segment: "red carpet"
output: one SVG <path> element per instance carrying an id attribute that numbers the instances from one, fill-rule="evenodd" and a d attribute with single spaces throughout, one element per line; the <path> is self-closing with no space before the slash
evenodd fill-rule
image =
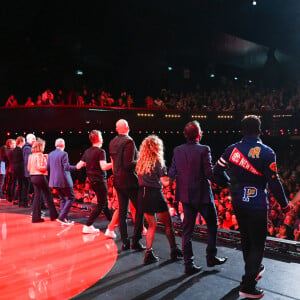
<path id="1" fill-rule="evenodd" d="M 0 299 L 69 299 L 90 287 L 104 276 L 113 266 L 117 258 L 117 247 L 113 240 L 107 239 L 103 233 L 91 234 L 82 234 L 82 224 L 77 224 L 70 226 L 63 226 L 55 221 L 51 222 L 47 217 L 43 223 L 31 223 L 31 217 L 27 215 L 0 213 Z"/>

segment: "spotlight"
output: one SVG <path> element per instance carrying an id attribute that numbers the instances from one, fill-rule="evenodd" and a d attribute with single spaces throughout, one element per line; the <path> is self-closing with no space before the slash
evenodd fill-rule
<path id="1" fill-rule="evenodd" d="M 210 76 L 212 78 L 216 77 L 215 76 L 215 74 L 211 73 Z"/>
<path id="2" fill-rule="evenodd" d="M 254 6 L 256 6 L 257 2 L 254 0 L 252 2 L 253 7 Z"/>
<path id="3" fill-rule="evenodd" d="M 172 71 L 173 69 L 170 65 L 168 68 L 169 71 Z"/>

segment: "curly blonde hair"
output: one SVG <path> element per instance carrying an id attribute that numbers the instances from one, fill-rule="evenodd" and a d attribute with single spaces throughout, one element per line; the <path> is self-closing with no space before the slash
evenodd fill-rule
<path id="1" fill-rule="evenodd" d="M 163 166 L 165 165 L 164 156 L 164 148 L 162 140 L 157 136 L 155 135 L 150 135 L 143 140 L 139 150 L 138 158 L 136 166 L 136 171 L 138 175 L 143 175 L 151 172 L 154 168 L 157 161 L 159 161 L 162 167 Z"/>

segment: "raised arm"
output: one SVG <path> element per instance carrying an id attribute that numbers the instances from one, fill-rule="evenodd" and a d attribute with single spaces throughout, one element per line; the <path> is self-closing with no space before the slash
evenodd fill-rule
<path id="1" fill-rule="evenodd" d="M 78 169 L 82 169 L 80 168 L 85 167 L 86 163 L 84 161 L 80 160 L 76 165 L 77 170 Z"/>
<path id="2" fill-rule="evenodd" d="M 65 152 L 62 158 L 62 164 L 65 171 L 73 171 L 77 170 L 77 167 L 73 165 L 70 165 L 69 162 L 68 154 Z M 47 165 L 48 167 L 48 164 Z"/>

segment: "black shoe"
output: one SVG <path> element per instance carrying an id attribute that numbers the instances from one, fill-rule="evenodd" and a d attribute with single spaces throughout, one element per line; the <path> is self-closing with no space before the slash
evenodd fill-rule
<path id="1" fill-rule="evenodd" d="M 35 223 L 44 222 L 44 219 L 42 218 L 38 220 L 32 220 L 32 223 Z"/>
<path id="2" fill-rule="evenodd" d="M 254 299 L 259 299 L 263 297 L 264 295 L 264 291 L 260 289 L 255 288 L 257 287 L 251 288 L 241 287 L 240 292 L 239 290 L 239 294 L 242 298 L 243 297 Z"/>
<path id="3" fill-rule="evenodd" d="M 176 247 L 171 249 L 171 251 L 170 256 L 172 260 L 176 260 L 183 257 L 183 254 L 181 250 L 176 246 Z"/>
<path id="4" fill-rule="evenodd" d="M 192 275 L 197 273 L 201 271 L 202 269 L 202 267 L 201 266 L 197 266 L 194 264 L 190 265 L 192 266 L 185 266 L 185 275 Z"/>
<path id="5" fill-rule="evenodd" d="M 261 279 L 262 275 L 263 274 L 265 270 L 265 266 L 262 264 L 261 263 L 259 270 L 259 272 L 256 278 L 255 279 L 256 281 L 260 279 Z"/>
<path id="6" fill-rule="evenodd" d="M 132 249 L 136 251 L 137 252 L 145 250 L 147 248 L 139 241 L 137 242 L 132 243 L 131 248 Z"/>
<path id="7" fill-rule="evenodd" d="M 146 249 L 143 261 L 143 264 L 147 265 L 148 264 L 154 263 L 159 261 L 159 259 L 154 253 L 152 248 L 147 250 Z"/>
<path id="8" fill-rule="evenodd" d="M 212 267 L 216 265 L 220 265 L 225 263 L 226 262 L 228 258 L 226 257 L 220 257 L 215 256 L 211 257 L 207 257 L 207 265 L 208 267 Z"/>
<path id="9" fill-rule="evenodd" d="M 130 241 L 128 240 L 122 244 L 121 250 L 124 251 L 131 249 L 130 248 Z"/>

